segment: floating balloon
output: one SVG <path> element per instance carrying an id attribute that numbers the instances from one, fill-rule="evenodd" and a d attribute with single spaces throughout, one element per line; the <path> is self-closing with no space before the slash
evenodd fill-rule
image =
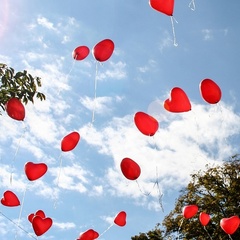
<path id="1" fill-rule="evenodd" d="M 157 120 L 151 116 L 143 112 L 137 112 L 134 117 L 134 121 L 136 126 L 139 130 L 139 131 L 145 135 L 149 136 L 153 136 L 156 132 L 158 129 L 159 125 Z"/>
<path id="2" fill-rule="evenodd" d="M 239 225 L 239 217 L 237 216 L 233 216 L 229 218 L 225 218 L 221 219 L 220 224 L 220 225 L 224 232 L 231 235 L 232 234 L 238 229 Z"/>
<path id="3" fill-rule="evenodd" d="M 25 173 L 28 179 L 28 180 L 33 181 L 38 179 L 44 175 L 47 171 L 48 168 L 46 164 L 44 163 L 39 163 L 27 162 L 24 167 Z"/>
<path id="4" fill-rule="evenodd" d="M 140 176 L 141 170 L 139 166 L 136 162 L 129 158 L 125 158 L 121 161 L 120 168 L 121 166 L 121 170 L 123 174 L 127 179 L 131 180 L 135 180 Z"/>
<path id="5" fill-rule="evenodd" d="M 173 15 L 174 5 L 174 0 L 149 0 L 149 3 L 152 8 L 169 16 L 172 16 Z"/>
<path id="6" fill-rule="evenodd" d="M 99 233 L 92 229 L 90 229 L 81 234 L 77 240 L 93 240 L 98 238 L 99 237 Z"/>
<path id="7" fill-rule="evenodd" d="M 32 223 L 33 218 L 36 216 L 40 216 L 41 218 L 45 218 L 46 217 L 44 211 L 43 210 L 39 210 L 35 213 L 32 213 L 28 215 L 28 220 Z"/>
<path id="8" fill-rule="evenodd" d="M 211 104 L 215 104 L 219 102 L 221 98 L 222 95 L 220 87 L 212 80 L 210 79 L 205 79 L 201 81 L 200 86 L 199 85 L 201 95 L 203 99 L 207 102 Z"/>
<path id="9" fill-rule="evenodd" d="M 127 215 L 125 211 L 122 211 L 118 213 L 115 218 L 114 221 L 115 224 L 122 227 L 126 225 L 126 217 Z"/>
<path id="10" fill-rule="evenodd" d="M 189 206 L 185 206 L 182 211 L 182 213 L 184 217 L 184 218 L 188 219 L 193 217 L 194 216 L 195 216 L 198 211 L 198 206 L 196 205 L 187 205 Z"/>
<path id="11" fill-rule="evenodd" d="M 71 132 L 71 133 L 67 135 L 62 139 L 61 144 L 61 150 L 65 152 L 70 151 L 74 149 L 78 143 L 80 139 L 80 136 L 78 132 Z"/>
<path id="12" fill-rule="evenodd" d="M 175 87 L 171 90 L 170 94 L 170 98 L 164 101 L 164 107 L 167 111 L 177 113 L 190 111 L 191 109 L 191 104 L 188 97 L 184 91 L 180 88 L 179 87 Z"/>
<path id="13" fill-rule="evenodd" d="M 210 215 L 204 212 L 201 212 L 199 216 L 199 220 L 202 225 L 204 226 L 208 225 L 208 224 L 210 220 Z"/>
<path id="14" fill-rule="evenodd" d="M 32 222 L 32 226 L 34 231 L 37 236 L 41 236 L 42 235 L 46 232 L 51 228 L 53 222 L 51 218 L 48 217 L 44 218 L 40 217 L 42 216 L 37 215 L 33 217 Z"/>
<path id="15" fill-rule="evenodd" d="M 1 200 L 1 202 L 4 206 L 11 207 L 15 207 L 20 205 L 20 202 L 16 194 L 9 190 L 8 190 L 6 191 L 5 191 Z"/>
<path id="16" fill-rule="evenodd" d="M 23 121 L 25 117 L 25 108 L 24 106 L 18 98 L 12 98 L 10 99 L 9 99 L 5 106 L 7 114 L 12 118 L 19 121 Z"/>
<path id="17" fill-rule="evenodd" d="M 86 58 L 89 54 L 90 50 L 87 46 L 80 46 L 76 48 L 75 48 L 72 53 L 72 57 L 76 60 L 82 60 Z"/>
<path id="18" fill-rule="evenodd" d="M 92 51 L 94 57 L 97 61 L 102 62 L 103 62 L 109 59 L 111 56 L 114 50 L 114 42 L 112 40 L 108 39 L 104 39 L 95 45 Z"/>

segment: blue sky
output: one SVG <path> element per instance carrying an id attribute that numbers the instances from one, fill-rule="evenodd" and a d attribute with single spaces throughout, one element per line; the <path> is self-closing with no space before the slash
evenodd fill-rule
<path id="1" fill-rule="evenodd" d="M 46 101 L 27 105 L 24 123 L 13 120 L 5 113 L 1 116 L 0 157 L 0 189 L 2 193 L 8 190 L 15 191 L 22 203 L 21 207 L 11 208 L 0 206 L 0 239 L 37 239 L 26 216 L 40 209 L 44 210 L 47 216 L 53 218 L 53 227 L 38 239 L 77 239 L 80 233 L 92 228 L 102 235 L 98 239 L 105 240 L 130 239 L 133 235 L 150 230 L 173 208 L 180 189 L 186 185 L 192 172 L 205 168 L 205 164 L 221 164 L 222 160 L 239 152 L 240 115 L 239 98 L 239 45 L 240 39 L 238 10 L 240 6 L 240 2 L 194 0 L 196 7 L 194 11 L 189 7 L 190 0 L 176 1 L 173 15 L 177 22 L 173 21 L 178 47 L 173 46 L 173 35 L 170 17 L 152 9 L 147 0 L 129 1 L 104 0 L 40 1 L 19 0 L 17 2 L 2 0 L 0 12 L 0 62 L 6 63 L 18 71 L 25 69 L 42 79 L 42 91 L 48 97 Z M 115 50 L 110 59 L 102 64 L 97 64 L 91 54 L 82 61 L 75 61 L 70 54 L 78 46 L 85 45 L 92 49 L 95 44 L 107 37 L 115 42 Z M 174 87 L 180 87 L 187 93 L 192 105 L 192 110 L 185 113 L 169 113 L 163 107 L 163 101 L 169 97 L 169 92 Z M 153 137 L 148 137 L 140 133 L 133 122 L 134 113 L 142 111 L 155 117 L 159 122 L 159 129 Z M 210 105 L 203 100 L 199 91 L 199 83 L 206 78 L 212 78 L 222 89 L 222 100 L 217 104 Z M 119 167 L 121 160 L 126 157 L 134 159 L 141 166 L 141 175 L 137 182 L 125 179 Z M 37 163 L 45 162 L 48 166 L 48 171 L 42 178 L 32 182 L 28 181 L 23 170 L 24 164 L 29 161 Z M 61 152 L 60 146 L 61 138 L 73 131 L 78 131 L 81 138 L 76 148 L 70 152 Z M 114 216 L 121 211 L 127 212 L 127 223 L 123 228 L 113 224 Z M 159 190 L 162 195 L 162 210 L 159 203 Z M 153 187 L 157 178 L 159 183 L 159 188 Z M 12 222 L 18 223 L 25 231 L 17 227 Z M 94 110 L 95 116 L 93 124 L 91 119 Z M 8 180 L 13 172 L 13 181 Z M 97 80 L 97 88 L 95 93 L 94 86 Z M 149 197 L 143 194 L 150 191 Z M 94 93 L 97 97 L 94 104 Z"/>

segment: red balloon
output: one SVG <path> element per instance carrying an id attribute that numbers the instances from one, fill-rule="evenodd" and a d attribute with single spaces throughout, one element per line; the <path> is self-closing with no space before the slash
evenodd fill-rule
<path id="1" fill-rule="evenodd" d="M 122 227 L 126 225 L 126 216 L 127 216 L 125 211 L 122 211 L 118 213 L 115 218 L 114 221 L 115 224 Z"/>
<path id="2" fill-rule="evenodd" d="M 74 149 L 78 143 L 80 139 L 80 134 L 77 132 L 71 132 L 71 133 L 67 135 L 62 139 L 61 144 L 61 150 L 65 152 L 70 151 Z"/>
<path id="3" fill-rule="evenodd" d="M 114 50 L 114 42 L 112 40 L 108 39 L 104 39 L 95 45 L 93 49 L 93 55 L 97 61 L 102 62 L 103 62 L 109 59 L 111 56 Z"/>
<path id="4" fill-rule="evenodd" d="M 4 206 L 11 207 L 15 207 L 20 205 L 20 202 L 17 196 L 16 195 L 16 194 L 9 190 L 8 190 L 6 191 L 5 191 L 1 200 L 1 202 Z"/>
<path id="5" fill-rule="evenodd" d="M 134 117 L 134 121 L 136 126 L 139 130 L 139 131 L 145 135 L 149 136 L 153 136 L 156 132 L 158 129 L 159 125 L 157 120 L 151 116 L 143 112 L 137 112 Z"/>
<path id="6" fill-rule="evenodd" d="M 222 94 L 221 91 L 220 87 L 212 80 L 210 79 L 205 79 L 201 81 L 200 86 L 199 85 L 201 95 L 203 99 L 207 102 L 211 104 L 215 104 L 218 103 L 221 99 Z"/>
<path id="7" fill-rule="evenodd" d="M 210 215 L 204 212 L 201 212 L 199 216 L 199 220 L 202 225 L 204 226 L 208 225 L 208 224 L 210 220 Z"/>
<path id="8" fill-rule="evenodd" d="M 121 161 L 120 168 L 121 166 L 121 170 L 123 174 L 127 179 L 131 180 L 135 180 L 140 176 L 141 170 L 139 166 L 136 162 L 129 158 L 125 158 Z"/>
<path id="9" fill-rule="evenodd" d="M 26 177 L 27 175 L 28 180 L 33 181 L 38 179 L 44 175 L 47 171 L 48 168 L 46 164 L 44 163 L 39 163 L 27 162 L 25 165 L 24 169 L 25 171 Z"/>
<path id="10" fill-rule="evenodd" d="M 19 121 L 23 121 L 25 117 L 25 108 L 24 106 L 18 98 L 12 98 L 10 99 L 9 99 L 5 106 L 7 114 L 12 118 Z"/>
<path id="11" fill-rule="evenodd" d="M 48 217 L 44 218 L 40 217 L 42 216 L 37 215 L 33 217 L 32 222 L 32 226 L 34 231 L 37 236 L 41 236 L 42 235 L 46 232 L 51 228 L 53 222 L 51 218 Z"/>
<path id="12" fill-rule="evenodd" d="M 226 233 L 231 235 L 232 234 L 238 229 L 239 225 L 239 217 L 237 216 L 233 216 L 229 218 L 225 218 L 221 219 L 220 224 L 220 225 L 224 232 L 226 232 Z"/>
<path id="13" fill-rule="evenodd" d="M 75 48 L 72 53 L 72 57 L 76 60 L 82 60 L 86 58 L 89 54 L 90 50 L 87 46 L 80 46 L 76 48 Z"/>
<path id="14" fill-rule="evenodd" d="M 188 97 L 184 91 L 180 88 L 178 87 L 176 87 L 172 89 L 170 94 L 170 98 L 164 101 L 164 107 L 167 111 L 177 113 L 190 111 L 191 109 L 191 104 Z"/>
<path id="15" fill-rule="evenodd" d="M 187 205 L 189 206 L 185 206 L 182 211 L 182 213 L 184 217 L 184 218 L 188 219 L 193 217 L 194 216 L 195 216 L 198 211 L 198 206 L 196 205 Z"/>
<path id="16" fill-rule="evenodd" d="M 92 229 L 90 229 L 81 234 L 77 240 L 93 240 L 98 238 L 99 237 L 99 233 Z"/>
<path id="17" fill-rule="evenodd" d="M 36 216 L 40 216 L 41 218 L 45 218 L 46 217 L 44 211 L 43 210 L 39 210 L 35 213 L 36 214 L 32 213 L 28 215 L 28 220 L 32 223 L 33 218 Z"/>
<path id="18" fill-rule="evenodd" d="M 172 16 L 173 15 L 174 5 L 174 0 L 149 0 L 149 3 L 152 8 L 169 16 Z"/>

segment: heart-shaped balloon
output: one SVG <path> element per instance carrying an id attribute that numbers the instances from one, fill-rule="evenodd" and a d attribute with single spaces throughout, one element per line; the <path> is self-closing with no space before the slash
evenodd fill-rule
<path id="1" fill-rule="evenodd" d="M 159 125 L 157 120 L 153 117 L 148 114 L 147 114 L 143 112 L 137 112 L 134 117 L 134 122 L 139 131 L 145 135 L 149 136 L 153 136 L 156 132 L 158 129 Z"/>
<path id="2" fill-rule="evenodd" d="M 1 203 L 5 206 L 12 207 L 19 206 L 20 204 L 20 202 L 17 196 L 16 195 L 16 194 L 9 190 L 8 190 L 6 191 L 5 191 L 1 200 Z"/>
<path id="3" fill-rule="evenodd" d="M 221 219 L 220 224 L 220 225 L 224 232 L 226 232 L 226 233 L 231 235 L 232 234 L 238 229 L 239 225 L 239 217 L 237 216 L 233 216 L 229 218 L 225 218 Z"/>
<path id="4" fill-rule="evenodd" d="M 184 217 L 184 218 L 188 219 L 191 218 L 197 214 L 198 210 L 198 206 L 196 205 L 189 205 L 184 207 L 183 208 L 182 213 Z"/>
<path id="5" fill-rule="evenodd" d="M 46 164 L 44 163 L 39 163 L 27 162 L 24 167 L 25 173 L 27 177 L 30 181 L 33 181 L 38 179 L 44 175 L 47 171 L 48 168 Z"/>
<path id="6" fill-rule="evenodd" d="M 88 47 L 86 46 L 80 46 L 76 48 L 75 48 L 73 52 L 72 51 L 72 56 L 75 60 L 79 60 L 79 61 L 84 59 L 88 56 L 90 51 Z"/>
<path id="7" fill-rule="evenodd" d="M 90 229 L 81 234 L 77 240 L 93 240 L 98 238 L 99 237 L 99 233 L 92 229 Z"/>
<path id="8" fill-rule="evenodd" d="M 32 222 L 32 226 L 34 231 L 37 236 L 41 236 L 42 235 L 46 232 L 51 228 L 53 222 L 51 218 L 47 217 L 48 218 L 42 218 L 41 216 L 37 216 L 37 215 L 33 217 Z"/>
<path id="9" fill-rule="evenodd" d="M 173 15 L 174 5 L 174 0 L 149 0 L 149 3 L 152 8 L 169 16 L 172 16 Z"/>
<path id="10" fill-rule="evenodd" d="M 199 220 L 202 225 L 205 226 L 209 223 L 210 219 L 210 215 L 204 212 L 201 212 L 199 216 Z"/>
<path id="11" fill-rule="evenodd" d="M 121 170 L 123 174 L 127 179 L 131 180 L 135 180 L 139 177 L 141 173 L 141 169 L 139 165 L 136 162 L 129 158 L 125 158 L 121 161 L 120 166 Z"/>
<path id="12" fill-rule="evenodd" d="M 126 217 L 127 215 L 125 211 L 120 211 L 122 212 L 119 212 L 116 216 L 114 220 L 114 223 L 119 226 L 121 226 L 121 227 L 126 225 Z"/>
<path id="13" fill-rule="evenodd" d="M 12 98 L 10 99 L 9 99 L 5 106 L 7 114 L 12 118 L 19 121 L 23 121 L 25 117 L 25 108 L 24 106 L 18 98 Z"/>
<path id="14" fill-rule="evenodd" d="M 101 41 L 94 46 L 92 52 L 95 59 L 100 62 L 103 62 L 109 59 L 113 53 L 114 49 L 114 42 L 110 39 L 105 39 Z"/>
<path id="15" fill-rule="evenodd" d="M 36 214 L 32 213 L 28 215 L 28 220 L 32 223 L 33 218 L 36 216 L 40 216 L 41 218 L 45 218 L 46 217 L 44 211 L 43 210 L 39 210 L 35 213 Z"/>
<path id="16" fill-rule="evenodd" d="M 203 80 L 202 80 L 199 86 L 201 95 L 203 99 L 207 102 L 211 104 L 215 104 L 219 102 L 221 99 L 222 94 L 221 91 L 220 87 L 212 80 L 210 79 L 205 79 Z"/>
<path id="17" fill-rule="evenodd" d="M 189 99 L 187 95 L 182 89 L 178 87 L 174 87 L 171 91 L 170 94 L 170 98 L 165 100 L 164 103 L 164 107 L 167 111 L 177 113 L 190 111 L 191 109 L 191 104 Z"/>
<path id="18" fill-rule="evenodd" d="M 80 135 L 79 133 L 74 131 L 75 132 L 72 132 L 64 137 L 61 142 L 61 150 L 64 152 L 70 151 L 74 149 L 77 145 L 80 139 Z"/>

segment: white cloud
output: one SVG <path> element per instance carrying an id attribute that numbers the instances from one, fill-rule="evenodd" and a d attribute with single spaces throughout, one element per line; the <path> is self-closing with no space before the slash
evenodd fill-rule
<path id="1" fill-rule="evenodd" d="M 47 18 L 39 16 L 37 19 L 37 23 L 42 26 L 50 30 L 57 31 L 57 30 L 54 26 L 54 24 L 47 19 Z"/>
<path id="2" fill-rule="evenodd" d="M 126 78 L 127 74 L 126 69 L 126 63 L 122 62 L 123 61 L 119 61 L 116 63 L 110 61 L 109 67 L 104 71 L 104 69 L 99 69 L 97 73 L 96 78 L 99 80 L 104 80 L 113 79 L 118 80 Z"/>
<path id="3" fill-rule="evenodd" d="M 108 114 L 111 112 L 112 108 L 112 104 L 117 102 L 121 102 L 123 98 L 124 97 L 119 96 L 111 97 L 101 97 L 91 98 L 87 96 L 80 98 L 80 103 L 86 108 L 95 113 L 103 115 Z"/>
<path id="4" fill-rule="evenodd" d="M 80 130 L 83 139 L 91 145 L 97 147 L 99 153 L 110 156 L 114 161 L 113 167 L 109 168 L 105 177 L 110 185 L 114 195 L 125 196 L 136 198 L 142 197 L 144 192 L 148 191 L 153 188 L 154 182 L 158 179 L 161 191 L 167 191 L 169 188 L 174 189 L 179 189 L 188 182 L 190 174 L 195 170 L 202 169 L 208 163 L 220 162 L 237 150 L 229 143 L 231 136 L 239 134 L 240 130 L 239 124 L 240 116 L 234 113 L 233 109 L 221 102 L 221 110 L 217 111 L 215 106 L 197 104 L 193 104 L 192 111 L 185 113 L 165 118 L 165 122 L 160 123 L 160 128 L 153 138 L 141 134 L 134 125 L 132 116 L 126 116 L 123 118 L 113 118 L 111 123 L 107 126 L 100 130 L 96 130 L 93 126 L 84 126 Z M 142 171 L 137 184 L 124 178 L 120 169 L 120 162 L 125 157 L 130 157 L 140 165 Z M 159 196 L 159 190 L 155 187 L 150 194 L 158 198 Z"/>
<path id="5" fill-rule="evenodd" d="M 54 227 L 55 227 L 61 230 L 67 230 L 76 228 L 76 227 L 75 223 L 71 222 L 60 222 L 54 221 L 53 223 Z"/>

